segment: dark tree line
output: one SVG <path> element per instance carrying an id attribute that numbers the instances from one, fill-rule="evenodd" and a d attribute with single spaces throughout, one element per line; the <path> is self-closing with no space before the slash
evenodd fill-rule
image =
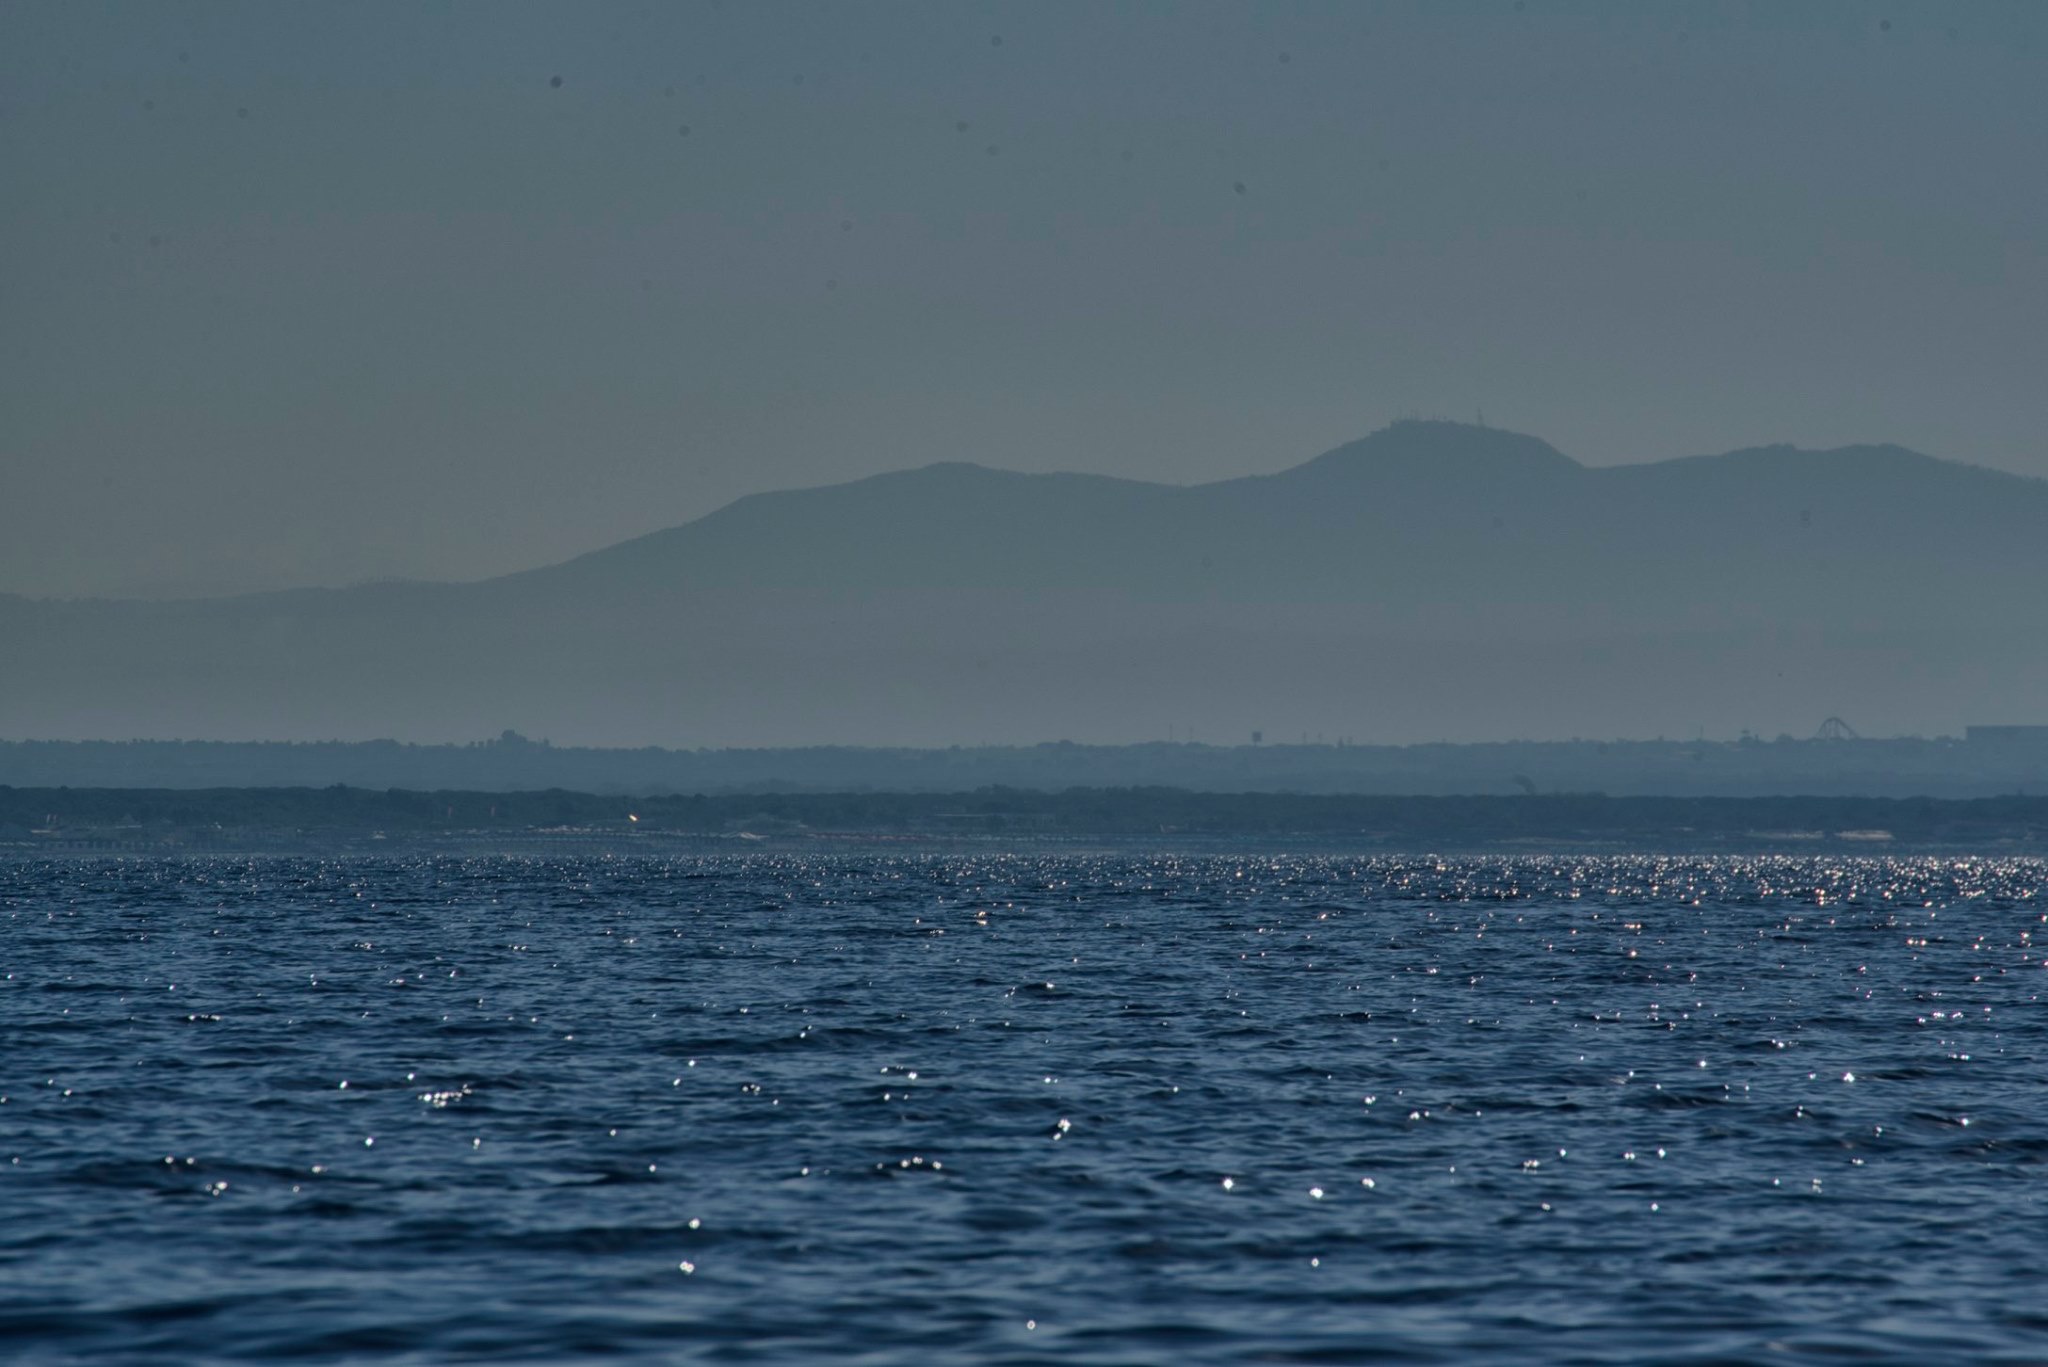
<path id="1" fill-rule="evenodd" d="M 1887 833 L 1899 844 L 2039 848 L 2048 844 L 2048 796 L 1961 799 L 1806 797 L 1616 797 L 1592 794 L 1457 797 L 1198 792 L 1172 788 L 1079 788 L 1058 792 L 992 787 L 966 793 L 773 793 L 619 796 L 552 789 L 525 793 L 334 788 L 117 789 L 0 787 L 0 834 L 18 840 L 37 830 L 162 832 L 224 829 L 338 835 L 383 832 L 393 836 L 472 831 L 517 833 L 563 828 L 630 833 L 914 833 L 963 835 L 1353 837 L 1387 842 L 1552 840 L 1637 842 L 1742 838 L 1769 843 L 1843 839 L 1843 834 Z"/>

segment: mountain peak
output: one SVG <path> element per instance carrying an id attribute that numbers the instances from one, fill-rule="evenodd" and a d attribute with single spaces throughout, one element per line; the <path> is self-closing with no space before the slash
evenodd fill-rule
<path id="1" fill-rule="evenodd" d="M 1577 471 L 1584 467 L 1539 438 L 1507 430 L 1442 420 L 1403 420 L 1307 462 L 1297 472 L 1381 474 L 1487 479 L 1524 478 Z"/>

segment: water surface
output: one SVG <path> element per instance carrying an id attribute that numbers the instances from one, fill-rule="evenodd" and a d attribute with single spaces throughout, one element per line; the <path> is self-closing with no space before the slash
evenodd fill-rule
<path id="1" fill-rule="evenodd" d="M 1192 1363 L 1524 1360 L 1642 1362 L 2048 1359 L 2048 1035 L 2041 1009 L 2048 870 L 2040 861 L 763 856 L 749 859 L 18 861 L 0 866 L 0 1346 L 23 1361 L 532 1360 Z"/>

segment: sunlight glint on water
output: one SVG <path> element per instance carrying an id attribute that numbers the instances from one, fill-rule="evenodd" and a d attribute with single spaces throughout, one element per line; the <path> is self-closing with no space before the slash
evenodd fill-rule
<path id="1" fill-rule="evenodd" d="M 2039 861 L 1576 858 L 1505 860 L 1100 857 L 762 858 L 721 860 L 139 861 L 1 863 L 0 1340 L 36 1359 L 571 1358 L 1129 1360 L 1832 1357 L 1854 1350 L 1917 1359 L 2048 1356 L 2048 1297 L 2037 1270 L 2048 1160 L 2048 1036 L 2040 1018 L 2048 870 Z"/>

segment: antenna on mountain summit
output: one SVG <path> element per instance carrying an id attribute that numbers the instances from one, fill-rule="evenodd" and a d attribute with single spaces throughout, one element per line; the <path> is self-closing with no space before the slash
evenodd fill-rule
<path id="1" fill-rule="evenodd" d="M 1483 412 L 1483 408 L 1477 406 L 1475 409 L 1476 425 L 1482 428 L 1486 427 L 1486 423 Z"/>

